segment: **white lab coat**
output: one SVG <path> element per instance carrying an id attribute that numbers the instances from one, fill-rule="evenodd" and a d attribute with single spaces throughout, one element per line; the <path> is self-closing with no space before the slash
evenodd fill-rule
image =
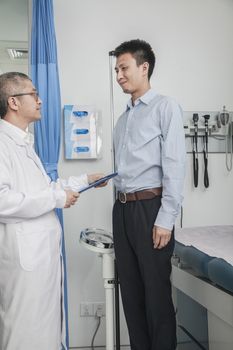
<path id="1" fill-rule="evenodd" d="M 60 184 L 51 183 L 44 169 L 31 144 L 27 144 L 16 128 L 0 119 L 0 350 L 60 350 L 64 331 L 61 312 L 62 284 L 61 229 L 59 222 L 53 208 L 64 207 L 66 196 Z M 84 175 L 80 180 L 80 186 L 86 184 L 88 178 Z"/>

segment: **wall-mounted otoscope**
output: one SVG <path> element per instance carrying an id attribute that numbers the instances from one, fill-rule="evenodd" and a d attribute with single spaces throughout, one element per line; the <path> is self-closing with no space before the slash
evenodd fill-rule
<path id="1" fill-rule="evenodd" d="M 203 148 L 204 166 L 204 185 L 207 189 L 209 187 L 209 183 L 208 168 L 208 139 L 209 129 L 208 122 L 210 118 L 210 115 L 205 115 L 203 116 L 204 120 L 205 132 L 203 138 Z"/>
<path id="2" fill-rule="evenodd" d="M 194 113 L 193 116 L 194 129 L 193 144 L 193 168 L 194 182 L 194 186 L 197 187 L 198 185 L 198 173 L 199 169 L 198 158 L 198 121 L 199 117 L 197 113 Z"/>

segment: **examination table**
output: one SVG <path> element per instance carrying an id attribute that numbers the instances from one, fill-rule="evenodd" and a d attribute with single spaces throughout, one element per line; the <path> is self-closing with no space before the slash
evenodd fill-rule
<path id="1" fill-rule="evenodd" d="M 184 341 L 190 342 L 190 347 L 186 347 L 187 349 L 226 350 L 233 350 L 233 226 L 216 226 L 200 227 L 176 229 L 176 240 L 173 261 L 172 282 L 175 292 L 175 302 L 177 309 L 178 337 L 182 338 L 182 332 L 186 334 L 183 337 Z"/>

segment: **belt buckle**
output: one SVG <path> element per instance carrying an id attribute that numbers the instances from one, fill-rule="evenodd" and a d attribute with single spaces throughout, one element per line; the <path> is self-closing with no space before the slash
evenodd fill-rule
<path id="1" fill-rule="evenodd" d="M 125 204 L 127 201 L 126 193 L 124 192 L 125 193 L 121 192 L 119 194 L 119 201 L 123 204 Z M 123 195 L 123 200 L 122 198 Z"/>

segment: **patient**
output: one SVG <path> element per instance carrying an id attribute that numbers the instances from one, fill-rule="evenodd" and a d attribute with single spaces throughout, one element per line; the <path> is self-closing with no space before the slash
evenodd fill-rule
<path id="1" fill-rule="evenodd" d="M 115 68 L 117 81 L 125 94 L 131 95 L 126 107 L 118 120 L 114 130 L 114 144 L 116 169 L 119 175 L 114 180 L 118 194 L 113 210 L 113 231 L 116 260 L 119 273 L 122 300 L 128 328 L 132 350 L 174 350 L 176 346 L 176 322 L 171 293 L 170 275 L 171 271 L 171 258 L 174 246 L 174 225 L 181 206 L 185 167 L 185 142 L 181 108 L 175 100 L 169 97 L 161 95 L 151 88 L 150 80 L 155 64 L 155 55 L 149 43 L 138 39 L 124 42 L 115 49 L 116 63 Z"/>

